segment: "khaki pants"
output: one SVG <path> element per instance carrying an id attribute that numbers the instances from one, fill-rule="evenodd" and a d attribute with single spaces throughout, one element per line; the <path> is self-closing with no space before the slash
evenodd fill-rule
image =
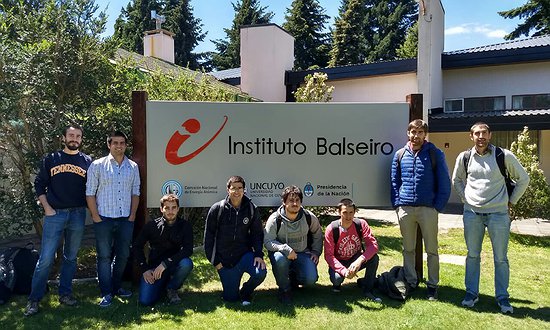
<path id="1" fill-rule="evenodd" d="M 403 265 L 405 272 L 405 277 L 407 281 L 411 286 L 416 287 L 418 281 L 415 268 L 415 250 L 416 244 L 417 224 L 420 228 L 423 236 L 425 250 L 427 254 L 428 278 L 427 285 L 431 287 L 437 287 L 439 280 L 439 266 L 438 243 L 438 213 L 434 208 L 421 206 L 401 206 L 397 208 L 397 213 L 402 236 L 403 252 Z"/>

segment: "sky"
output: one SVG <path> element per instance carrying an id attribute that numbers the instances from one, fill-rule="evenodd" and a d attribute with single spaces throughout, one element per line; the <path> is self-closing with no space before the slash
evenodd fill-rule
<path id="1" fill-rule="evenodd" d="M 496 12 L 514 8 L 524 4 L 528 0 L 441 0 L 445 11 L 445 51 L 449 51 L 505 42 L 503 37 L 514 29 L 521 20 L 515 19 L 505 19 Z M 231 3 L 237 0 L 191 0 L 194 16 L 201 19 L 203 26 L 203 32 L 208 32 L 204 41 L 195 48 L 195 52 L 214 51 L 215 47 L 211 40 L 226 38 L 223 28 L 230 28 L 235 14 Z M 133 0 L 95 0 L 101 11 L 105 10 L 108 16 L 108 21 L 105 36 L 112 35 L 115 20 L 120 15 L 121 9 Z M 290 7 L 292 0 L 260 0 L 260 4 L 276 14 L 271 22 L 282 25 L 285 20 L 286 9 Z M 320 4 L 326 10 L 326 14 L 330 16 L 329 24 L 333 25 L 341 0 L 319 0 Z"/>

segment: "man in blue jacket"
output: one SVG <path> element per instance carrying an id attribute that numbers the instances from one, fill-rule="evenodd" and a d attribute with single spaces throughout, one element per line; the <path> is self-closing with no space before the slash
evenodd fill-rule
<path id="1" fill-rule="evenodd" d="M 258 286 L 263 282 L 267 274 L 266 266 L 263 257 L 263 241 L 264 235 L 261 221 L 256 207 L 248 197 L 244 195 L 245 181 L 241 176 L 231 176 L 227 183 L 227 197 L 223 200 L 212 205 L 207 215 L 204 238 L 204 245 L 206 256 L 218 272 L 223 288 L 223 299 L 228 302 L 241 301 L 244 306 L 250 305 L 253 291 Z M 239 288 L 242 277 L 245 272 L 250 275 L 250 279 Z"/>
<path id="2" fill-rule="evenodd" d="M 403 241 L 403 265 L 405 273 L 405 279 L 413 289 L 419 284 L 415 269 L 415 253 L 417 226 L 419 226 L 424 240 L 428 267 L 427 296 L 429 300 L 437 300 L 437 288 L 439 280 L 438 231 L 438 212 L 442 211 L 450 197 L 450 177 L 443 152 L 426 140 L 428 125 L 423 120 L 417 119 L 409 123 L 407 131 L 408 141 L 404 148 L 397 151 L 393 159 L 391 174 L 391 202 L 397 213 Z"/>

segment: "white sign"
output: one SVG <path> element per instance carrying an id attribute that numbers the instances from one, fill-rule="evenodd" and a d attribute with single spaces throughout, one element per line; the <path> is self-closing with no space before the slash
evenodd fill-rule
<path id="1" fill-rule="evenodd" d="M 281 204 L 280 194 L 283 188 L 290 185 L 296 185 L 304 191 L 304 206 L 334 206 L 344 197 L 352 198 L 359 206 L 390 206 L 389 186 L 390 167 L 393 154 L 405 144 L 409 112 L 407 103 L 388 104 L 332 103 L 217 103 L 150 101 L 146 104 L 147 156 L 147 207 L 158 208 L 160 196 L 170 191 L 180 196 L 181 205 L 187 207 L 207 207 L 227 196 L 226 182 L 231 175 L 241 175 L 246 181 L 246 193 L 258 206 L 276 206 Z"/>

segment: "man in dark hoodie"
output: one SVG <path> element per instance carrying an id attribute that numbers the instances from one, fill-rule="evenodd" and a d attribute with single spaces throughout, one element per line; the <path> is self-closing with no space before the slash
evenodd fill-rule
<path id="1" fill-rule="evenodd" d="M 228 196 L 223 200 L 212 205 L 207 215 L 204 238 L 204 245 L 206 256 L 218 272 L 223 288 L 223 299 L 230 302 L 241 300 L 243 306 L 250 305 L 253 291 L 258 286 L 264 281 L 267 273 L 262 251 L 263 233 L 262 225 L 257 208 L 248 197 L 244 195 L 245 181 L 241 176 L 231 176 L 227 183 Z M 250 279 L 239 289 L 242 276 L 245 272 L 250 275 Z"/>
<path id="2" fill-rule="evenodd" d="M 166 288 L 167 297 L 170 304 L 178 304 L 181 300 L 177 292 L 193 269 L 193 263 L 190 258 L 193 251 L 193 233 L 190 223 L 178 217 L 179 205 L 178 197 L 173 194 L 166 194 L 160 200 L 160 210 L 163 216 L 145 224 L 134 244 L 134 255 L 143 274 L 141 278 L 139 293 L 139 302 L 146 306 L 152 305 L 160 298 L 162 291 Z M 150 248 L 149 259 L 145 258 L 144 247 L 148 241 Z"/>
<path id="3" fill-rule="evenodd" d="M 292 302 L 291 290 L 292 286 L 296 287 L 300 285 L 313 285 L 318 279 L 317 265 L 322 251 L 323 239 L 323 232 L 317 217 L 302 207 L 303 194 L 299 187 L 293 185 L 285 188 L 281 195 L 283 204 L 268 219 L 265 228 L 264 244 L 269 252 L 269 256 L 273 269 L 274 276 L 279 287 L 279 299 L 284 305 Z"/>

